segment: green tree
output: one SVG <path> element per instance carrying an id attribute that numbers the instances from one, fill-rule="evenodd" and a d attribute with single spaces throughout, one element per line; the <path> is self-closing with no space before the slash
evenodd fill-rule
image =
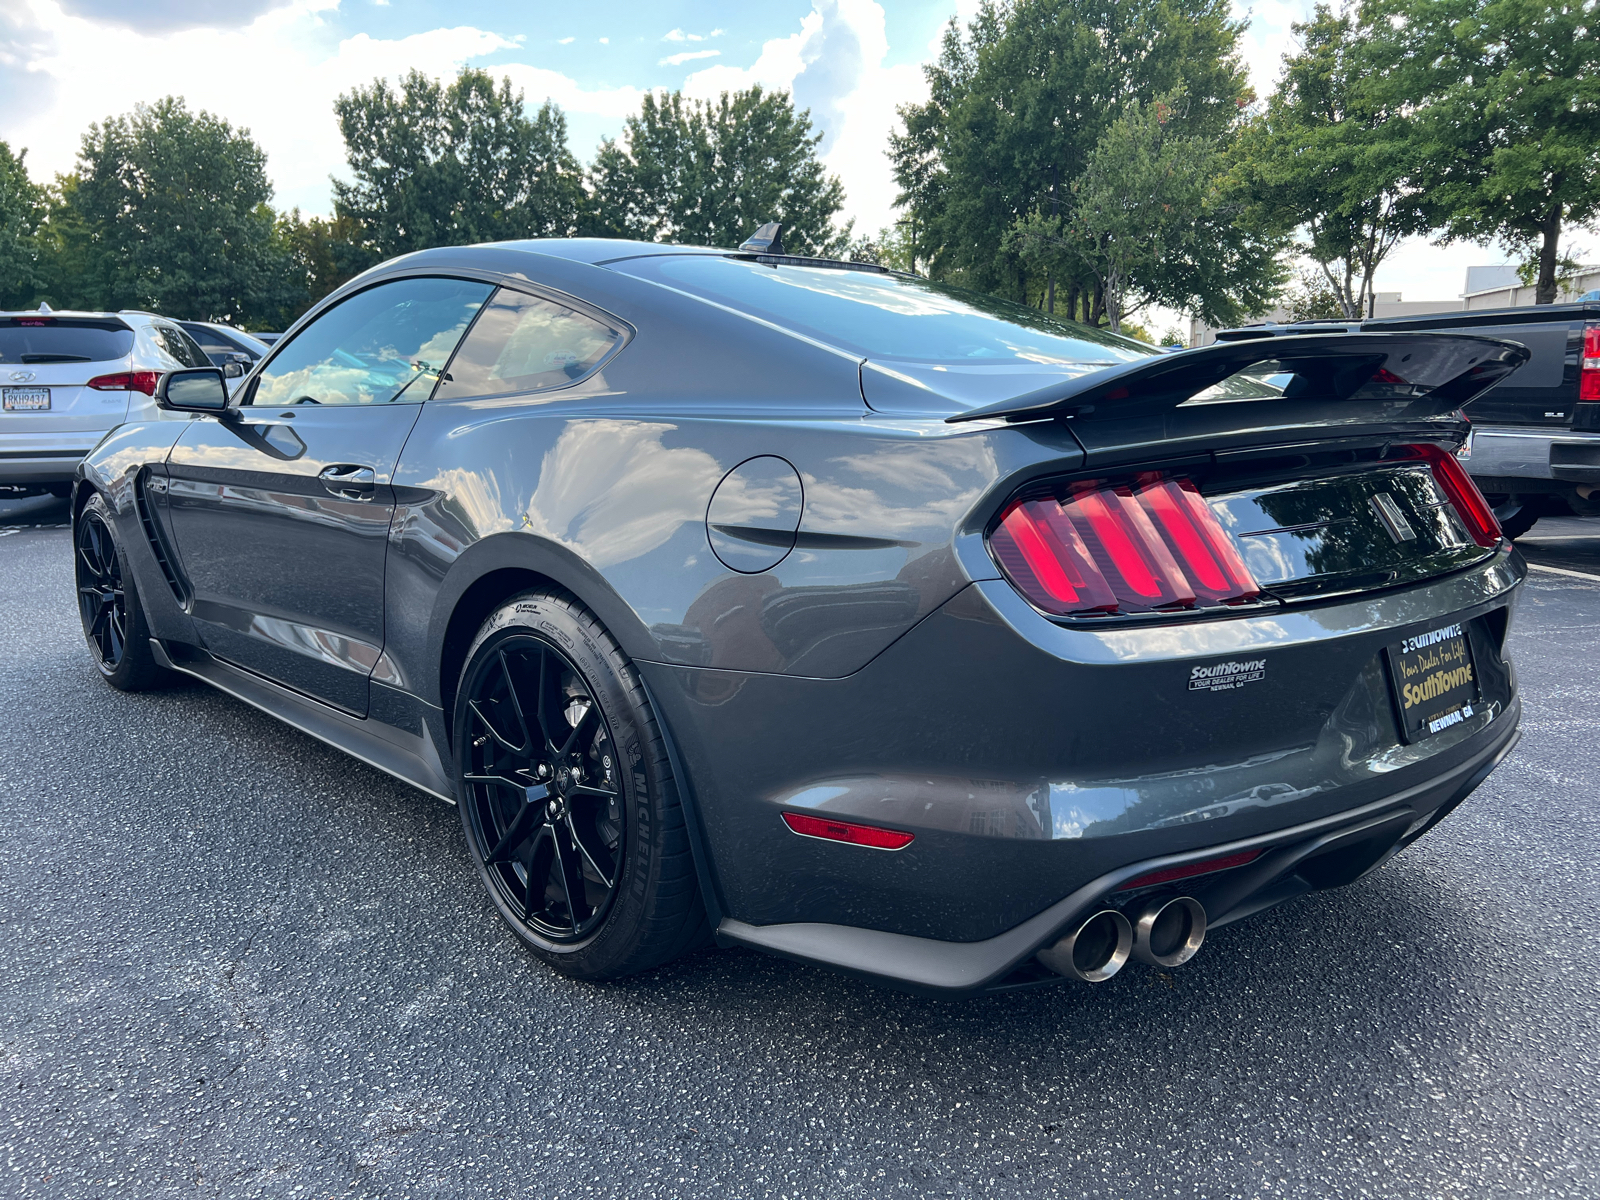
<path id="1" fill-rule="evenodd" d="M 1036 209 L 1017 221 L 1002 245 L 1036 273 L 1069 277 L 1089 274 L 1095 285 L 1089 317 L 1097 322 L 1102 313 L 1114 331 L 1120 331 L 1126 318 L 1154 304 L 1191 310 L 1211 324 L 1230 324 L 1267 307 L 1281 283 L 1277 242 L 1250 237 L 1238 224 L 1238 210 L 1222 187 L 1217 137 L 1181 132 L 1184 95 L 1175 93 L 1147 105 L 1131 100 L 1105 131 L 1070 190 L 1069 205 L 1060 215 Z"/>
<path id="2" fill-rule="evenodd" d="M 525 114 L 523 96 L 504 78 L 498 86 L 486 71 L 468 68 L 447 86 L 414 69 L 395 90 L 383 79 L 339 97 L 335 105 L 353 184 L 334 180 L 335 213 L 362 230 L 366 245 L 381 258 L 434 246 L 571 234 L 576 229 L 582 197 L 581 172 L 567 145 L 567 123 L 560 109 L 547 100 L 531 118 Z"/>
<path id="3" fill-rule="evenodd" d="M 938 60 L 925 68 L 931 94 L 925 104 L 901 107 L 906 132 L 892 138 L 890 154 L 918 257 L 934 276 L 1030 303 L 1046 281 L 1006 239 L 1020 217 L 1066 209 L 1066 195 L 1127 100 L 1146 103 L 1181 88 L 1188 97 L 1175 134 L 1217 137 L 1233 129 L 1251 96 L 1236 46 L 1244 25 L 1230 18 L 1228 0 L 985 0 L 963 34 L 954 22 L 947 28 Z M 1067 278 L 1067 311 L 1076 312 L 1079 286 L 1091 293 L 1090 278 Z"/>
<path id="4" fill-rule="evenodd" d="M 273 234 L 284 264 L 285 285 L 277 308 L 264 308 L 258 317 L 261 328 L 285 328 L 307 308 L 381 260 L 360 224 L 346 214 L 326 219 L 318 217 L 304 218 L 298 208 L 277 217 Z"/>
<path id="5" fill-rule="evenodd" d="M 827 175 L 815 152 L 822 134 L 813 132 L 808 111 L 796 112 L 788 94 L 755 87 L 708 101 L 688 100 L 680 93 L 646 94 L 639 113 L 627 119 L 621 139 L 603 141 L 590 174 L 592 213 L 589 229 L 596 234 L 711 246 L 735 247 L 766 221 L 783 221 L 783 244 L 790 253 L 838 255 L 848 248 L 851 233 L 832 224 L 845 199 L 840 181 Z"/>
<path id="6" fill-rule="evenodd" d="M 1412 185 L 1425 200 L 1424 214 L 1446 241 L 1500 241 L 1516 252 L 1538 255 L 1537 303 L 1556 301 L 1562 232 L 1600 216 L 1600 15 L 1593 0 L 1368 0 L 1361 17 L 1372 36 L 1381 93 L 1387 104 L 1408 109 L 1406 152 Z"/>
<path id="7" fill-rule="evenodd" d="M 29 178 L 25 165 L 26 149 L 14 155 L 7 143 L 0 141 L 0 308 L 19 308 L 29 305 L 43 280 L 40 268 L 37 232 L 44 213 L 44 191 Z"/>
<path id="8" fill-rule="evenodd" d="M 1404 148 L 1406 123 L 1374 60 L 1372 33 L 1348 13 L 1336 14 L 1325 4 L 1318 4 L 1310 21 L 1292 26 L 1300 49 L 1285 58 L 1285 70 L 1265 112 L 1245 130 L 1233 147 L 1230 183 L 1242 205 L 1246 225 L 1273 236 L 1296 232 L 1302 236 L 1296 250 L 1320 270 L 1339 303 L 1341 316 L 1354 319 L 1364 314 L 1376 272 L 1401 237 L 1423 229 L 1422 197 L 1408 181 L 1409 157 Z"/>
<path id="9" fill-rule="evenodd" d="M 282 286 L 282 263 L 275 251 L 265 155 L 249 134 L 206 112 L 191 113 L 181 99 L 170 97 L 94 126 L 83 136 L 76 173 L 61 180 L 52 199 L 44 239 L 55 257 L 47 290 L 58 304 L 96 308 L 144 308 L 181 318 L 240 321 Z"/>

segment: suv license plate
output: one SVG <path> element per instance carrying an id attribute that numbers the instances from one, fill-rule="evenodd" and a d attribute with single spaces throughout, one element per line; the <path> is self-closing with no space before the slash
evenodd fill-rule
<path id="1" fill-rule="evenodd" d="M 1453 623 L 1423 632 L 1386 647 L 1390 675 L 1404 740 L 1413 743 L 1436 734 L 1473 716 L 1480 695 L 1469 642 L 1464 623 Z"/>
<path id="2" fill-rule="evenodd" d="M 0 400 L 3 400 L 3 411 L 40 411 L 49 410 L 51 405 L 49 388 L 29 388 L 7 387 L 0 390 Z"/>

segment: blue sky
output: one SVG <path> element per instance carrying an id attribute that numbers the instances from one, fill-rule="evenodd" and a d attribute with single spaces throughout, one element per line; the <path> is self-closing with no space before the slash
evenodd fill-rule
<path id="1" fill-rule="evenodd" d="M 823 161 L 843 182 L 857 230 L 874 230 L 893 220 L 894 189 L 884 152 L 897 105 L 925 96 L 921 65 L 935 56 L 941 28 L 953 16 L 970 17 L 977 0 L 767 0 L 763 3 L 609 0 L 605 4 L 455 0 L 7 0 L 0 4 L 0 138 L 28 151 L 27 164 L 36 180 L 71 170 L 79 138 L 90 122 L 172 93 L 250 130 L 267 152 L 278 205 L 323 214 L 330 208 L 329 176 L 343 172 L 343 153 L 331 106 L 337 95 L 378 76 L 394 78 L 415 67 L 445 78 L 467 63 L 510 77 L 532 106 L 551 98 L 567 113 L 573 151 L 587 162 L 602 137 L 615 135 L 648 89 L 677 88 L 704 97 L 757 82 L 791 90 L 824 134 Z M 1414 300 L 1459 294 L 1466 263 L 1502 261 L 1495 250 L 1403 246 L 1377 282 Z M 1312 0 L 1236 0 L 1236 14 L 1252 20 L 1242 48 L 1258 91 L 1268 92 L 1290 41 L 1290 23 L 1307 15 Z"/>

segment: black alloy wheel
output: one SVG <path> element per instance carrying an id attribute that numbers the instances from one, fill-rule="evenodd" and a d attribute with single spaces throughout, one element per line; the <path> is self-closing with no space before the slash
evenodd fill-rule
<path id="1" fill-rule="evenodd" d="M 76 566 L 80 612 L 87 640 L 97 654 L 102 670 L 111 673 L 121 664 L 128 644 L 128 607 L 121 567 L 112 534 L 101 512 L 91 507 L 78 522 Z"/>
<path id="2" fill-rule="evenodd" d="M 624 813 L 611 731 L 576 667 L 552 644 L 532 634 L 512 634 L 481 661 L 467 689 L 468 741 L 463 747 L 462 777 L 480 836 L 477 845 L 492 885 L 528 926 L 553 943 L 576 943 L 600 927 L 614 899 L 624 858 Z"/>
<path id="3" fill-rule="evenodd" d="M 710 940 L 683 813 L 665 744 L 646 691 L 630 659 L 593 613 L 564 591 L 530 591 L 508 599 L 489 615 L 468 648 L 453 702 L 453 738 L 461 814 L 470 854 L 498 912 L 527 948 L 553 968 L 572 978 L 607 981 L 653 967 Z"/>
<path id="4" fill-rule="evenodd" d="M 83 505 L 74 526 L 74 563 L 80 614 L 86 639 L 103 679 L 122 691 L 140 691 L 164 685 L 170 674 L 155 661 L 150 646 L 150 633 L 135 583 L 114 531 L 114 520 L 105 499 L 97 492 Z"/>

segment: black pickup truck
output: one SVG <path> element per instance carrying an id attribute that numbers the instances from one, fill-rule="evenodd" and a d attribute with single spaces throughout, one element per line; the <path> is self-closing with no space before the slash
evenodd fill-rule
<path id="1" fill-rule="evenodd" d="M 1464 464 L 1493 506 L 1505 533 L 1514 538 L 1526 533 L 1541 515 L 1600 516 L 1600 300 L 1567 304 L 1441 313 L 1415 317 L 1247 326 L 1218 333 L 1218 341 L 1242 340 L 1267 334 L 1348 331 L 1394 332 L 1415 331 L 1471 333 L 1519 342 L 1533 353 L 1528 363 L 1465 408 L 1473 427 Z"/>

